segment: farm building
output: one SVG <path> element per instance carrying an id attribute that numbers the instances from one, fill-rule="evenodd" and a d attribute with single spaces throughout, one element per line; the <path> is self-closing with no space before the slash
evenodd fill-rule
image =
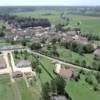
<path id="1" fill-rule="evenodd" d="M 60 69 L 60 71 L 59 75 L 65 79 L 69 80 L 73 78 L 74 74 L 72 69 L 70 68 L 64 68 L 64 67 Z"/>
<path id="2" fill-rule="evenodd" d="M 55 69 L 55 73 L 56 73 L 65 79 L 69 80 L 73 78 L 74 74 L 73 70 L 70 68 L 66 68 L 66 67 L 61 65 L 60 63 L 54 62 L 52 63 L 54 63 L 56 68 Z"/>

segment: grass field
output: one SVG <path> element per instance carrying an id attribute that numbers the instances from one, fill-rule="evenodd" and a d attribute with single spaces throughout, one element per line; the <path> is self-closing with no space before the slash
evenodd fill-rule
<path id="1" fill-rule="evenodd" d="M 45 68 L 46 69 L 47 69 L 50 74 L 51 74 L 53 78 L 57 76 L 55 75 L 53 70 L 55 69 L 54 63 L 53 65 L 52 62 L 50 60 L 40 57 L 39 60 L 43 65 Z M 42 66 L 40 66 L 42 70 L 42 73 L 40 75 L 41 81 L 44 82 L 50 81 L 52 79 L 48 73 L 44 70 Z"/>
<path id="2" fill-rule="evenodd" d="M 81 23 L 80 27 L 82 31 L 82 32 L 87 33 L 95 34 L 100 36 L 100 30 L 99 25 L 100 27 L 99 23 L 100 25 L 99 21 L 100 23 L 100 17 L 87 16 L 77 15 L 67 14 L 66 12 L 65 16 L 70 18 L 70 22 L 69 26 L 73 27 L 77 25 L 77 22 L 80 22 Z M 35 11 L 33 12 L 25 12 L 13 13 L 13 15 L 24 16 L 25 17 L 26 15 L 26 17 L 30 16 L 36 18 L 48 18 L 52 24 L 65 23 L 67 22 L 61 18 L 61 12 L 59 12 L 53 11 L 55 12 L 52 11 L 50 15 L 47 15 L 45 14 L 49 12 L 41 11 L 36 11 L 38 12 Z"/>
<path id="3" fill-rule="evenodd" d="M 15 96 L 12 83 L 11 84 L 10 79 L 8 75 L 0 75 L 0 97 L 1 99 L 0 100 L 16 100 L 17 97 Z"/>
<path id="4" fill-rule="evenodd" d="M 22 100 L 39 100 L 40 98 L 40 93 L 38 88 L 35 82 L 34 83 L 31 88 L 30 86 L 29 88 L 27 87 L 24 79 L 22 78 L 20 78 L 16 80 L 16 82 L 20 92 Z"/>
<path id="5" fill-rule="evenodd" d="M 93 86 L 91 86 L 87 83 L 84 81 L 84 78 L 86 77 L 82 76 L 81 75 L 81 80 L 80 78 L 79 82 L 72 81 L 68 81 L 67 83 L 66 90 L 72 98 L 72 100 L 99 100 L 100 96 L 100 91 L 96 91 L 96 93 L 93 89 Z"/>

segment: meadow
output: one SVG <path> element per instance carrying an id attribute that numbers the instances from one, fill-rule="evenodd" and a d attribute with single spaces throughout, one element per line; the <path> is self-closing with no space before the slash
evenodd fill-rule
<path id="1" fill-rule="evenodd" d="M 70 19 L 69 24 L 67 27 L 77 27 L 77 22 L 80 22 L 80 27 L 82 31 L 85 35 L 85 33 L 95 34 L 100 36 L 100 27 L 99 29 L 100 23 L 100 17 L 91 16 L 87 16 L 77 15 L 70 14 L 66 12 L 64 15 L 65 16 L 69 18 Z M 26 17 L 27 17 L 31 16 L 29 17 L 40 18 L 45 18 L 49 19 L 49 20 L 51 23 L 56 25 L 57 24 L 62 23 L 62 24 L 64 23 L 65 25 L 66 21 L 67 20 L 62 19 L 61 14 L 61 12 L 55 11 L 50 11 L 52 12 L 48 11 L 34 11 L 32 12 L 26 12 L 12 13 L 10 14 L 14 15 Z"/>
<path id="2" fill-rule="evenodd" d="M 0 98 L 2 98 L 2 100 L 17 100 L 17 99 L 13 85 L 10 81 L 9 75 L 0 75 Z"/>

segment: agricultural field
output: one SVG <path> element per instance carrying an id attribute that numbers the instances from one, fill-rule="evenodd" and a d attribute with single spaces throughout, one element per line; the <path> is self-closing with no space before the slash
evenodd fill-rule
<path id="1" fill-rule="evenodd" d="M 9 75 L 0 75 L 0 98 L 2 98 L 2 100 L 17 100 L 17 95 L 16 97 L 15 91 L 13 85 L 10 80 Z"/>
<path id="2" fill-rule="evenodd" d="M 42 82 L 47 82 L 56 77 L 56 76 L 54 72 L 55 67 L 54 64 L 52 64 L 52 61 L 49 60 L 44 58 L 40 57 L 39 60 L 44 67 L 44 68 L 42 66 L 40 66 L 42 70 L 42 73 L 40 74 L 40 78 Z M 46 70 L 48 70 L 46 71 Z M 48 73 L 50 73 L 48 74 Z M 51 76 L 53 76 L 51 77 Z M 45 69 L 44 68 L 45 68 Z M 45 69 L 46 69 L 46 70 Z M 50 75 L 49 74 L 50 74 Z"/>
<path id="3" fill-rule="evenodd" d="M 64 15 L 65 16 L 69 18 L 70 19 L 69 24 L 69 25 L 65 27 L 77 27 L 77 22 L 80 22 L 80 27 L 82 31 L 84 34 L 87 33 L 94 34 L 95 35 L 99 35 L 100 37 L 100 28 L 99 27 L 100 17 L 91 16 L 87 16 L 77 15 L 70 14 L 66 12 Z M 62 19 L 61 14 L 61 12 L 55 11 L 50 11 L 52 12 L 46 11 L 35 11 L 31 12 L 23 12 L 15 13 L 11 13 L 12 15 L 16 15 L 26 17 L 30 16 L 36 18 L 45 18 L 49 19 L 52 24 L 55 24 L 64 23 L 65 25 L 66 21 L 67 20 Z"/>
<path id="4" fill-rule="evenodd" d="M 31 87 L 28 88 L 26 85 L 25 80 L 22 78 L 20 78 L 16 80 L 17 85 L 20 92 L 20 93 L 22 100 L 39 100 L 40 96 L 39 88 L 37 86 L 35 82 L 34 83 Z"/>

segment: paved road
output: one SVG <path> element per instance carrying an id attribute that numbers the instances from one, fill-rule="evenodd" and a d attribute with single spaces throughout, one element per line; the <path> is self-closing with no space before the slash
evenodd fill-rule
<path id="1" fill-rule="evenodd" d="M 75 65 L 61 61 L 57 59 L 50 57 L 47 56 L 36 52 L 32 51 L 29 49 L 26 50 L 30 53 L 32 53 L 45 58 L 53 61 L 56 61 L 67 66 L 79 69 L 86 71 L 90 72 L 89 71 L 95 72 L 99 72 L 100 71 L 91 70 L 93 69 L 83 68 L 85 67 Z"/>

